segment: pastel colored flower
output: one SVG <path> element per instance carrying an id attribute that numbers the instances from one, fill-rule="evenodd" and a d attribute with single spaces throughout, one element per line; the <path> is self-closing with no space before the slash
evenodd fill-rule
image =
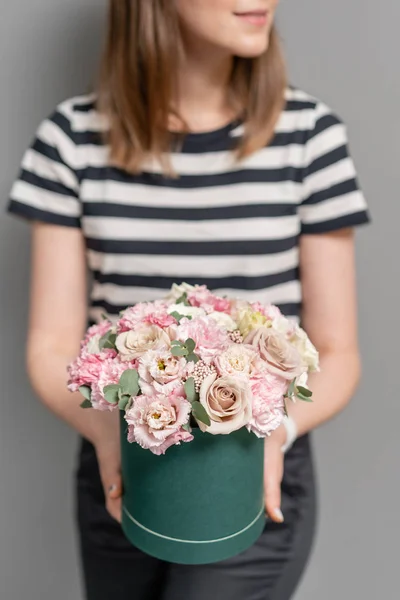
<path id="1" fill-rule="evenodd" d="M 194 318 L 205 316 L 206 314 L 205 310 L 202 308 L 194 306 L 188 306 L 182 303 L 177 304 L 173 304 L 169 306 L 168 311 L 170 314 L 176 312 L 183 316 Z"/>
<path id="2" fill-rule="evenodd" d="M 231 316 L 226 313 L 214 311 L 208 314 L 209 318 L 212 318 L 216 322 L 218 326 L 229 332 L 233 332 L 233 331 L 237 330 L 237 323 L 233 320 Z"/>
<path id="3" fill-rule="evenodd" d="M 220 376 L 239 376 L 250 377 L 253 367 L 253 362 L 257 359 L 258 354 L 253 347 L 248 347 L 242 344 L 233 344 L 223 352 L 217 355 L 214 359 L 214 364 Z"/>
<path id="4" fill-rule="evenodd" d="M 229 299 L 220 297 L 215 295 L 204 285 L 202 286 L 197 286 L 192 290 L 188 292 L 188 300 L 192 306 L 202 307 L 208 313 L 216 311 L 229 313 L 230 311 L 231 303 Z"/>
<path id="5" fill-rule="evenodd" d="M 282 314 L 278 307 L 270 304 L 264 305 L 258 302 L 253 302 L 255 303 L 251 303 L 251 307 L 255 312 L 259 312 L 265 316 L 269 320 L 273 320 L 279 318 Z"/>
<path id="6" fill-rule="evenodd" d="M 301 327 L 297 325 L 291 338 L 291 342 L 300 354 L 304 364 L 307 366 L 310 371 L 319 371 L 319 354 L 317 350 L 311 341 L 306 333 Z"/>
<path id="7" fill-rule="evenodd" d="M 194 363 L 187 363 L 186 359 L 182 357 L 174 357 L 168 350 L 147 351 L 141 358 L 138 370 L 140 378 L 140 386 L 143 393 L 147 395 L 154 395 L 158 393 L 168 394 L 176 387 L 181 385 L 182 379 L 186 377 L 188 372 L 188 364 Z"/>
<path id="8" fill-rule="evenodd" d="M 167 349 L 171 346 L 171 341 L 167 333 L 159 327 L 154 325 L 142 325 L 134 330 L 125 332 L 119 334 L 116 340 L 116 345 L 121 361 L 131 361 L 140 357 L 150 350 L 163 349 Z"/>
<path id="9" fill-rule="evenodd" d="M 176 323 L 176 320 L 167 313 L 168 303 L 162 300 L 157 300 L 151 303 L 139 303 L 125 310 L 117 324 L 117 330 L 120 333 L 132 330 L 141 325 L 148 324 L 153 324 L 162 327 L 167 327 Z"/>
<path id="10" fill-rule="evenodd" d="M 249 423 L 252 414 L 251 401 L 251 391 L 248 382 L 244 379 L 226 376 L 218 378 L 216 374 L 211 374 L 202 383 L 200 389 L 200 400 L 211 420 L 211 425 L 207 426 L 200 422 L 198 423 L 201 430 L 206 431 L 211 434 L 228 434 L 245 426 Z"/>
<path id="11" fill-rule="evenodd" d="M 82 348 L 85 348 L 88 353 L 92 354 L 96 354 L 100 353 L 99 343 L 102 337 L 107 333 L 113 329 L 112 323 L 106 320 L 102 320 L 101 322 L 90 327 L 87 331 L 82 343 Z"/>
<path id="12" fill-rule="evenodd" d="M 172 445 L 192 441 L 193 436 L 182 427 L 188 423 L 192 406 L 185 398 L 173 395 L 169 397 L 163 395 L 151 396 L 141 395 L 136 398 L 131 408 L 126 411 L 125 418 L 128 424 L 128 441 L 138 443 L 143 449 L 148 449 L 155 454 L 163 454 Z"/>
<path id="13" fill-rule="evenodd" d="M 86 386 L 91 387 L 99 378 L 104 362 L 114 359 L 116 355 L 115 351 L 111 349 L 106 349 L 97 354 L 91 353 L 84 349 L 76 359 L 68 367 L 68 389 L 72 392 L 78 391 L 80 386 Z"/>
<path id="14" fill-rule="evenodd" d="M 264 314 L 260 312 L 254 311 L 251 308 L 250 310 L 243 312 L 239 321 L 238 322 L 238 327 L 243 337 L 246 339 L 250 332 L 257 329 L 262 326 L 266 325 L 270 322 Z"/>
<path id="15" fill-rule="evenodd" d="M 121 376 L 127 368 L 130 368 L 134 365 L 123 364 L 113 359 L 111 359 L 103 363 L 97 380 L 93 383 L 92 388 L 91 400 L 93 408 L 104 411 L 112 411 L 118 409 L 118 404 L 111 404 L 105 399 L 104 392 L 105 387 L 112 384 L 118 384 Z"/>
<path id="16" fill-rule="evenodd" d="M 170 291 L 166 297 L 167 300 L 173 303 L 174 303 L 183 296 L 184 293 L 188 293 L 194 290 L 194 286 L 184 282 L 183 283 L 179 285 L 174 283 L 172 286 Z"/>
<path id="17" fill-rule="evenodd" d="M 226 349 L 231 343 L 227 332 L 219 327 L 213 318 L 206 317 L 201 317 L 194 320 L 183 319 L 180 325 L 177 329 L 177 339 L 184 342 L 189 338 L 193 339 L 196 344 L 196 353 L 200 358 L 206 362 L 210 362 L 216 354 Z"/>
<path id="18" fill-rule="evenodd" d="M 285 335 L 271 328 L 265 327 L 261 327 L 251 331 L 245 339 L 245 343 L 250 344 L 258 351 L 262 359 L 268 363 L 268 368 L 270 372 L 291 381 L 302 374 L 306 369 L 299 352 L 287 339 Z"/>
<path id="19" fill-rule="evenodd" d="M 272 325 L 273 329 L 283 334 L 291 341 L 293 336 L 295 333 L 297 325 L 294 321 L 287 318 L 282 315 L 280 315 L 272 320 Z"/>
<path id="20" fill-rule="evenodd" d="M 284 397 L 288 389 L 288 381 L 270 373 L 265 373 L 264 375 L 251 380 L 250 384 L 253 397 L 252 404 L 252 415 L 247 428 L 259 437 L 264 437 L 271 434 L 282 422 L 284 415 Z"/>

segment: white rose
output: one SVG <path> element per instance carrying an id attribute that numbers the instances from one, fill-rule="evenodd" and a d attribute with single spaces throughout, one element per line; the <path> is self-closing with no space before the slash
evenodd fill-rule
<path id="1" fill-rule="evenodd" d="M 289 337 L 293 335 L 296 329 L 296 324 L 292 321 L 282 315 L 280 315 L 273 319 L 272 324 L 273 329 Z"/>
<path id="2" fill-rule="evenodd" d="M 205 316 L 206 312 L 202 308 L 198 307 L 187 306 L 181 302 L 180 304 L 174 304 L 168 307 L 168 313 L 171 314 L 176 312 L 183 316 L 195 318 Z"/>
<path id="3" fill-rule="evenodd" d="M 188 293 L 195 290 L 194 286 L 184 282 L 185 283 L 183 283 L 179 285 L 177 284 L 173 284 L 170 291 L 167 296 L 167 300 L 174 301 L 178 300 L 184 293 Z"/>
<path id="4" fill-rule="evenodd" d="M 251 347 L 247 347 L 241 344 L 233 344 L 225 351 L 217 355 L 214 360 L 215 365 L 220 376 L 237 376 L 242 375 L 246 377 L 250 376 L 253 366 L 254 361 L 257 359 L 258 355 L 256 351 Z"/>
<path id="5" fill-rule="evenodd" d="M 170 348 L 171 342 L 169 337 L 165 331 L 154 325 L 149 325 L 135 330 L 122 333 L 116 338 L 116 346 L 119 352 L 122 361 L 131 361 L 140 357 L 149 350 L 164 349 Z"/>
<path id="6" fill-rule="evenodd" d="M 218 326 L 230 332 L 237 330 L 237 325 L 235 321 L 228 314 L 216 311 L 209 314 L 208 316 L 217 322 Z"/>
<path id="7" fill-rule="evenodd" d="M 295 332 L 291 340 L 292 345 L 294 345 L 300 354 L 303 361 L 305 365 L 307 365 L 310 371 L 319 371 L 319 354 L 317 350 L 310 340 L 308 336 L 304 330 L 300 327 L 296 326 Z"/>

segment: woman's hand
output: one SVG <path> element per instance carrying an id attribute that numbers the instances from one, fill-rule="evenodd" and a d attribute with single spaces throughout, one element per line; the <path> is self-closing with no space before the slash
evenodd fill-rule
<path id="1" fill-rule="evenodd" d="M 111 516 L 117 521 L 121 522 L 122 492 L 121 461 L 119 443 L 119 438 L 116 444 L 109 440 L 96 444 L 96 452 L 99 465 L 100 474 L 104 490 L 106 501 L 106 507 Z"/>
<path id="2" fill-rule="evenodd" d="M 111 516 L 117 521 L 121 523 L 122 497 L 123 490 L 122 488 L 121 465 L 120 438 L 119 420 L 117 412 L 109 413 L 101 413 L 97 412 L 94 416 L 96 420 L 93 430 L 93 435 L 91 440 L 95 447 L 106 501 L 106 507 Z"/>
<path id="3" fill-rule="evenodd" d="M 281 449 L 286 439 L 286 431 L 283 425 L 282 425 L 265 439 L 265 455 L 264 478 L 265 501 L 266 511 L 271 520 L 278 523 L 282 523 L 284 519 L 281 510 L 281 485 L 284 468 L 284 455 Z"/>

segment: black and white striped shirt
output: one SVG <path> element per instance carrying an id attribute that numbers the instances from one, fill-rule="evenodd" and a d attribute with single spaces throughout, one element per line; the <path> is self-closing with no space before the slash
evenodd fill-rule
<path id="1" fill-rule="evenodd" d="M 128 305 L 161 297 L 174 281 L 205 284 L 218 293 L 277 304 L 287 316 L 299 317 L 302 297 L 299 276 L 299 235 L 316 234 L 359 225 L 368 221 L 367 206 L 358 185 L 354 165 L 348 151 L 346 130 L 341 122 L 325 105 L 299 90 L 288 89 L 286 106 L 277 124 L 275 137 L 269 145 L 237 164 L 230 150 L 235 139 L 242 131 L 238 122 L 213 132 L 187 135 L 181 151 L 172 154 L 172 162 L 179 178 L 164 177 L 156 164 L 145 165 L 140 175 L 131 175 L 108 164 L 108 149 L 102 142 L 99 133 L 107 127 L 106 121 L 96 110 L 94 96 L 77 97 L 61 104 L 52 116 L 42 123 L 32 144 L 24 156 L 20 175 L 12 188 L 9 211 L 27 218 L 65 226 L 82 228 L 86 240 L 88 264 L 93 273 L 89 318 L 96 322 L 102 313 L 114 316 Z"/>

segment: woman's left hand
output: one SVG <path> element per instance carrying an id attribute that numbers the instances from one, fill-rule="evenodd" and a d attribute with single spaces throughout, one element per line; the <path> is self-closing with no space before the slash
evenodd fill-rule
<path id="1" fill-rule="evenodd" d="M 283 425 L 281 426 L 265 439 L 265 455 L 264 478 L 265 504 L 268 516 L 275 522 L 282 523 L 284 519 L 281 509 L 281 485 L 284 468 L 284 455 L 281 449 L 286 439 L 286 431 Z"/>

